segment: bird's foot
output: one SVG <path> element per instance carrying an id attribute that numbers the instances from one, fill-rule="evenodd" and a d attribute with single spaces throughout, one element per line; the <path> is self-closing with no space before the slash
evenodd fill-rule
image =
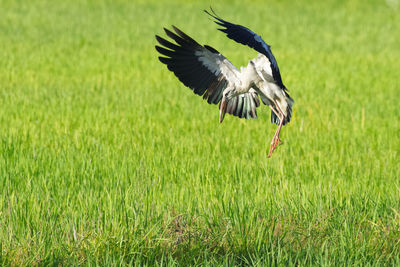
<path id="1" fill-rule="evenodd" d="M 269 159 L 276 148 L 278 146 L 282 144 L 282 141 L 278 138 L 280 137 L 275 136 L 274 137 L 271 142 L 270 149 L 268 155 L 268 157 Z"/>
<path id="2" fill-rule="evenodd" d="M 270 149 L 268 154 L 268 158 L 269 158 L 273 155 L 272 154 L 276 147 L 274 144 L 271 144 Z"/>
<path id="3" fill-rule="evenodd" d="M 269 159 L 272 155 L 272 154 L 276 148 L 278 144 L 278 142 L 276 138 L 277 137 L 274 137 L 271 142 L 270 148 L 269 150 L 268 157 Z"/>

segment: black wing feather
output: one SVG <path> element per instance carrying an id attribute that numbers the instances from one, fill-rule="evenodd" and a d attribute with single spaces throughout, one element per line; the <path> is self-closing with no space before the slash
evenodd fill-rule
<path id="1" fill-rule="evenodd" d="M 173 72 L 182 83 L 193 90 L 194 93 L 203 97 L 210 104 L 217 104 L 221 101 L 223 93 L 229 82 L 220 70 L 211 70 L 204 65 L 196 52 L 211 53 L 222 56 L 217 50 L 207 45 L 202 46 L 186 34 L 174 26 L 172 26 L 175 32 L 165 29 L 165 34 L 177 43 L 175 44 L 161 37 L 156 35 L 156 39 L 161 46 L 156 45 L 155 48 L 161 55 L 159 59 L 162 63 L 166 64 L 169 70 Z M 229 102 L 229 114 L 243 118 L 257 118 L 256 110 L 244 103 L 249 103 L 253 101 L 259 103 L 258 94 L 255 92 L 237 96 Z"/>
<path id="2" fill-rule="evenodd" d="M 217 16 L 211 8 L 212 14 L 206 10 L 203 11 L 215 19 L 216 19 L 215 23 L 226 28 L 217 29 L 225 33 L 226 33 L 227 37 L 237 42 L 248 46 L 263 54 L 268 58 L 270 62 L 270 66 L 272 70 L 273 77 L 275 81 L 282 89 L 287 89 L 283 84 L 278 65 L 269 45 L 258 35 L 249 29 L 243 26 L 231 23 L 224 20 Z"/>

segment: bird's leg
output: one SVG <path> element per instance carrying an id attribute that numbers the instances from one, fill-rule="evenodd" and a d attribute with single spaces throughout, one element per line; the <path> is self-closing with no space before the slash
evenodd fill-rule
<path id="1" fill-rule="evenodd" d="M 279 138 L 280 131 L 283 125 L 283 120 L 284 122 L 285 116 L 282 114 L 284 114 L 280 107 L 278 107 L 280 106 L 276 104 L 277 108 L 278 109 L 280 114 L 281 114 L 281 117 L 279 117 L 280 119 L 280 124 L 278 128 L 280 130 L 277 133 L 277 140 L 279 146 L 280 144 L 281 146 L 282 142 Z"/>
<path id="2" fill-rule="evenodd" d="M 276 111 L 272 105 L 270 105 L 271 110 L 277 115 L 280 121 L 278 128 L 271 142 L 270 148 L 269 152 L 268 157 L 272 157 L 271 156 L 273 152 L 276 148 L 277 146 L 282 144 L 281 140 L 279 139 L 279 135 L 283 124 L 284 118 L 284 116 L 282 112 L 280 113 Z M 278 105 L 276 105 L 279 110 L 281 111 Z"/>
<path id="3" fill-rule="evenodd" d="M 284 118 L 280 119 L 280 123 L 276 132 L 271 142 L 271 144 L 269 152 L 268 157 L 271 157 L 272 154 L 278 145 L 282 144 L 282 143 L 279 138 L 280 131 L 282 127 L 283 123 L 283 119 Z"/>
<path id="4" fill-rule="evenodd" d="M 282 113 L 277 112 L 275 108 L 271 105 L 268 106 L 271 108 L 271 109 L 280 120 L 281 122 L 282 120 L 283 119 L 281 115 Z M 280 144 L 281 146 L 282 142 L 279 138 L 279 134 L 277 137 L 276 143 L 277 142 L 279 146 Z M 276 138 L 276 134 L 275 133 L 273 140 Z M 279 108 L 277 105 L 276 106 Z"/>

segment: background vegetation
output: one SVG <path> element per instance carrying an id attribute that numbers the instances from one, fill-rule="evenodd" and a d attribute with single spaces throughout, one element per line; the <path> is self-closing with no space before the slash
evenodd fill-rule
<path id="1" fill-rule="evenodd" d="M 400 7 L 398 1 L 220 1 L 216 3 L 202 3 L 183 1 L 2 1 L 0 7 L 0 265 L 143 264 L 198 265 L 265 265 L 269 264 L 326 265 L 400 264 L 400 124 L 399 88 L 400 66 Z M 227 39 L 201 10 L 211 5 L 224 19 L 250 27 L 269 43 L 279 63 L 284 82 L 296 102 L 293 121 L 282 130 L 283 143 L 269 160 L 266 156 L 276 126 L 269 123 L 270 109 L 261 106 L 258 119 L 246 121 L 229 116 L 219 125 L 217 107 L 207 104 L 185 87 L 157 60 L 155 34 L 164 35 L 162 27 L 176 25 L 200 42 L 213 46 L 239 67 L 255 56 L 256 52 Z"/>

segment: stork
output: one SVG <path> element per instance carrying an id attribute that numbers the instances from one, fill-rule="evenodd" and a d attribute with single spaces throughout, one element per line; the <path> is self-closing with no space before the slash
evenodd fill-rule
<path id="1" fill-rule="evenodd" d="M 239 71 L 231 62 L 215 49 L 207 45 L 202 46 L 193 39 L 176 27 L 172 26 L 175 33 L 165 28 L 166 35 L 176 42 L 175 44 L 157 35 L 156 39 L 161 46 L 155 46 L 156 50 L 163 55 L 158 59 L 167 66 L 183 84 L 191 89 L 196 94 L 202 96 L 210 104 L 219 104 L 220 113 L 219 118 L 221 124 L 226 113 L 242 118 L 257 118 L 256 108 L 260 106 L 259 96 L 263 103 L 271 108 L 271 122 L 279 125 L 271 141 L 268 157 L 270 157 L 278 145 L 282 144 L 279 137 L 282 126 L 290 122 L 294 100 L 288 95 L 288 90 L 283 83 L 277 63 L 269 45 L 258 35 L 246 27 L 228 22 L 222 19 L 211 9 L 212 14 L 206 10 L 203 11 L 213 18 L 215 23 L 223 27 L 219 30 L 225 33 L 227 37 L 237 42 L 255 49 L 260 54 L 254 59 L 250 60 L 246 67 L 241 67 Z"/>

